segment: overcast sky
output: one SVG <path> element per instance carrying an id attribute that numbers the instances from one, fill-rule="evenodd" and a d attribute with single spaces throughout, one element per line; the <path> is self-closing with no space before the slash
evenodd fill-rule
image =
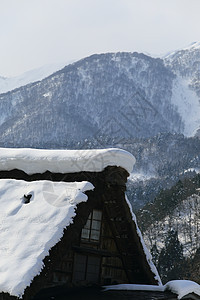
<path id="1" fill-rule="evenodd" d="M 195 41 L 200 41 L 200 0 L 0 0 L 0 76 L 13 76 L 46 64 L 76 60 L 95 53 L 123 51 L 135 51 L 147 53 L 155 55 L 162 54 L 180 48 L 184 47 Z"/>

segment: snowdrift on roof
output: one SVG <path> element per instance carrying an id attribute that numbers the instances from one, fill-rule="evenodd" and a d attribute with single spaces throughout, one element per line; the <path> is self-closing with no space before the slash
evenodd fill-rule
<path id="1" fill-rule="evenodd" d="M 87 201 L 87 196 L 83 193 L 94 188 L 92 184 L 88 182 L 76 182 L 70 183 L 60 182 L 42 181 L 26 182 L 21 180 L 5 179 L 0 179 L 0 257 L 1 255 L 0 266 L 1 273 L 0 280 L 0 292 L 7 292 L 15 296 L 19 296 L 23 295 L 25 288 L 29 286 L 34 277 L 41 272 L 43 265 L 43 259 L 49 254 L 49 250 L 62 238 L 64 228 L 71 224 L 76 214 L 76 208 L 78 203 Z M 26 199 L 24 195 L 31 195 L 30 202 L 25 205 Z"/>

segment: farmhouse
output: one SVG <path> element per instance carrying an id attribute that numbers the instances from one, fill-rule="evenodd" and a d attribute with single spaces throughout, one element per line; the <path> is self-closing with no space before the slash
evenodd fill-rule
<path id="1" fill-rule="evenodd" d="M 0 290 L 1 294 L 0 299 L 14 299 L 20 297 L 27 300 L 31 298 L 43 289 L 59 286 L 71 288 L 83 286 L 108 285 L 123 283 L 146 284 L 160 285 L 160 279 L 156 269 L 144 244 L 129 202 L 125 194 L 127 177 L 132 170 L 135 160 L 131 154 L 123 150 L 113 148 L 101 150 L 48 150 L 26 149 L 0 149 Z"/>

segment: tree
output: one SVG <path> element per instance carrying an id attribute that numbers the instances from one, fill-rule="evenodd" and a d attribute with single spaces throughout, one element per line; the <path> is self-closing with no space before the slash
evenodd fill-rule
<path id="1" fill-rule="evenodd" d="M 165 240 L 165 245 L 161 252 L 159 256 L 158 263 L 158 269 L 160 273 L 162 280 L 168 282 L 166 281 L 177 279 L 181 279 L 182 275 L 181 277 L 182 266 L 184 262 L 183 250 L 183 246 L 182 245 L 179 241 L 178 239 L 178 235 L 177 231 L 171 230 L 169 230 L 167 236 Z"/>

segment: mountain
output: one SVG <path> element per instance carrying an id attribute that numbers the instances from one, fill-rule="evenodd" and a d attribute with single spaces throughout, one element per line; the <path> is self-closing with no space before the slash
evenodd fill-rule
<path id="1" fill-rule="evenodd" d="M 70 65 L 39 82 L 34 83 L 0 95 L 0 107 L 1 111 L 0 128 L 0 146 L 22 147 L 26 146 L 37 147 L 69 147 L 72 141 L 78 141 L 100 135 L 106 135 L 120 138 L 129 137 L 149 137 L 154 136 L 160 132 L 173 132 L 191 134 L 191 128 L 187 128 L 187 123 L 173 102 L 173 86 L 177 76 L 165 66 L 163 60 L 152 58 L 143 54 L 133 53 L 107 53 L 109 54 L 94 55 Z M 189 96 L 192 92 L 188 87 L 187 92 Z M 181 84 L 177 83 L 179 91 Z"/>

